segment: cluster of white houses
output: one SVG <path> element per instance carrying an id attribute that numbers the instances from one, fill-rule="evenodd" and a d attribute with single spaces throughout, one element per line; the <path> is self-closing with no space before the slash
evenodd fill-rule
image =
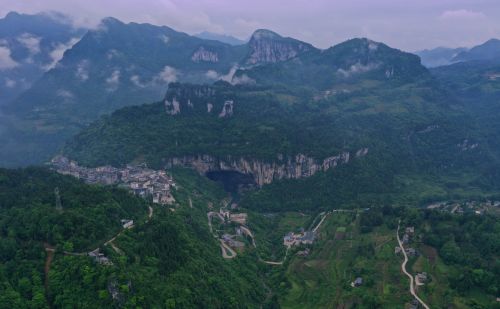
<path id="1" fill-rule="evenodd" d="M 77 162 L 70 160 L 63 156 L 57 156 L 51 160 L 52 167 L 59 173 L 67 175 L 71 175 L 75 177 L 83 180 L 88 183 L 96 183 L 110 185 L 116 184 L 128 188 L 141 197 L 146 197 L 151 196 L 154 203 L 163 204 L 173 204 L 175 201 L 170 190 L 176 186 L 172 178 L 168 176 L 166 172 L 161 170 L 154 170 L 143 167 L 128 165 L 124 168 L 117 168 L 110 166 L 104 166 L 93 168 L 79 166 Z"/>
<path id="2" fill-rule="evenodd" d="M 415 229 L 412 225 L 411 227 L 407 227 L 405 230 L 405 234 L 403 236 L 402 240 L 403 246 L 405 245 L 409 245 L 411 240 L 411 237 L 413 237 L 415 232 Z M 410 247 L 406 247 L 404 250 L 409 257 L 416 256 L 418 255 L 418 251 L 414 248 Z M 395 254 L 399 254 L 401 252 L 401 248 L 397 245 L 395 248 Z"/>
<path id="3" fill-rule="evenodd" d="M 297 233 L 289 232 L 288 234 L 284 236 L 283 240 L 284 244 L 286 247 L 290 247 L 303 244 L 308 245 L 313 244 L 315 237 L 315 235 L 313 231 L 306 231 L 301 233 Z"/>

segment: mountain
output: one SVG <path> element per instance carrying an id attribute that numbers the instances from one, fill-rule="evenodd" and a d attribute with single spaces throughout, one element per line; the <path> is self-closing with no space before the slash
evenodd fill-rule
<path id="1" fill-rule="evenodd" d="M 354 198 L 359 205 L 369 205 L 374 193 L 389 199 L 419 203 L 435 196 L 424 186 L 409 192 L 404 178 L 445 189 L 451 179 L 458 182 L 450 187 L 470 188 L 480 184 L 486 192 L 497 187 L 493 165 L 499 153 L 490 151 L 490 145 L 480 134 L 477 124 L 421 64 L 418 57 L 365 39 L 354 39 L 322 51 L 310 51 L 287 61 L 241 70 L 234 78 L 243 78 L 243 74 L 254 82 L 234 85 L 222 82 L 211 85 L 171 84 L 163 100 L 156 103 L 122 109 L 96 122 L 66 143 L 62 153 L 84 164 L 94 166 L 108 164 L 120 166 L 132 162 L 144 162 L 158 168 L 181 166 L 192 167 L 201 174 L 234 172 L 251 177 L 253 184 L 263 188 L 242 200 L 248 208 L 257 207 L 264 210 L 301 209 L 324 207 L 333 201 L 339 205 L 348 205 Z M 456 180 L 460 173 L 468 173 L 469 178 Z"/>
<path id="2" fill-rule="evenodd" d="M 459 54 L 467 51 L 467 48 L 456 48 L 439 47 L 432 49 L 427 49 L 415 52 L 421 59 L 422 64 L 427 67 L 430 68 L 451 64 L 454 60 L 453 59 Z"/>
<path id="3" fill-rule="evenodd" d="M 214 40 L 229 44 L 234 46 L 241 45 L 245 44 L 247 42 L 239 39 L 229 35 L 213 33 L 205 31 L 202 32 L 194 35 L 196 37 L 207 40 Z"/>
<path id="4" fill-rule="evenodd" d="M 113 18 L 106 18 L 97 30 L 90 30 L 72 49 L 68 51 L 55 68 L 50 71 L 6 109 L 17 114 L 32 114 L 39 115 L 49 113 L 61 115 L 68 106 L 72 106 L 71 113 L 78 116 L 71 119 L 71 123 L 84 123 L 94 119 L 98 116 L 124 106 L 157 99 L 169 83 L 177 80 L 197 82 L 210 81 L 207 72 L 217 75 L 225 74 L 242 56 L 244 49 L 234 48 L 229 45 L 215 41 L 202 40 L 173 30 L 167 27 L 159 27 L 146 24 L 125 24 Z"/>
<path id="5" fill-rule="evenodd" d="M 254 65 L 270 63 L 275 63 L 288 60 L 310 51 L 317 50 L 312 45 L 292 38 L 283 37 L 272 31 L 264 29 L 259 29 L 254 32 L 249 41 L 248 44 L 250 51 L 243 63 L 247 65 Z"/>
<path id="6" fill-rule="evenodd" d="M 461 52 L 453 58 L 453 62 L 461 61 L 482 60 L 496 60 L 500 59 L 500 40 L 496 39 L 491 39 L 486 42 L 480 45 L 474 47 L 466 51 Z"/>
<path id="7" fill-rule="evenodd" d="M 106 18 L 97 29 L 88 31 L 78 43 L 68 50 L 54 68 L 44 74 L 34 85 L 5 107 L 0 136 L 1 145 L 0 160 L 5 165 L 24 165 L 47 160 L 62 144 L 65 140 L 102 115 L 128 105 L 136 105 L 161 99 L 168 83 L 176 81 L 200 83 L 210 83 L 222 79 L 238 83 L 247 81 L 232 78 L 237 68 L 285 60 L 311 49 L 311 45 L 289 38 L 284 38 L 269 31 L 256 31 L 248 44 L 235 46 L 211 40 L 205 40 L 176 31 L 170 28 L 136 23 L 125 24 L 114 18 Z"/>
<path id="8" fill-rule="evenodd" d="M 4 18 L 0 19 L 0 106 L 4 106 L 22 92 L 30 88 L 32 84 L 54 65 L 62 56 L 65 50 L 78 41 L 86 31 L 72 26 L 69 19 L 64 15 L 57 13 L 42 13 L 34 15 L 21 14 L 14 12 L 10 12 Z"/>
<path id="9" fill-rule="evenodd" d="M 146 24 L 125 24 L 113 18 L 107 18 L 98 29 L 88 31 L 78 43 L 68 50 L 54 68 L 43 74 L 31 88 L 24 92 L 14 101 L 4 107 L 3 128 L 0 133 L 1 147 L 0 162 L 7 165 L 24 165 L 45 160 L 59 147 L 64 140 L 101 115 L 127 105 L 143 103 L 159 99 L 169 83 L 176 80 L 212 81 L 229 72 L 232 67 L 246 52 L 244 47 L 234 47 L 220 42 L 203 40 L 173 30 L 167 27 L 159 27 Z"/>
<path id="10" fill-rule="evenodd" d="M 289 60 L 280 62 L 273 65 L 260 66 L 253 68 L 243 68 L 236 72 L 234 79 L 241 79 L 254 80 L 262 84 L 273 84 L 292 85 L 300 87 L 312 87 L 319 90 L 334 90 L 338 91 L 347 84 L 361 85 L 358 80 L 368 79 L 384 84 L 401 82 L 401 83 L 419 80 L 429 77 L 427 70 L 421 65 L 418 57 L 412 54 L 393 49 L 384 44 L 365 39 L 352 39 L 323 50 L 318 50 L 309 46 L 304 48 L 304 52 Z"/>

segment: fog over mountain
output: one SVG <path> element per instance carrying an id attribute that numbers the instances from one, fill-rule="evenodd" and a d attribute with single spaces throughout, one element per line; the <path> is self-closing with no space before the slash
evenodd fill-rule
<path id="1" fill-rule="evenodd" d="M 450 47 L 470 47 L 481 43 L 491 38 L 500 36 L 500 7 L 496 0 L 445 0 L 441 1 L 427 0 L 413 2 L 394 0 L 371 1 L 367 0 L 341 1 L 320 0 L 307 2 L 300 0 L 292 0 L 287 2 L 258 0 L 254 1 L 208 0 L 193 1 L 189 0 L 146 0 L 142 1 L 124 0 L 119 6 L 112 2 L 104 2 L 96 0 L 76 0 L 72 1 L 50 0 L 31 2 L 12 0 L 3 0 L 0 9 L 0 17 L 13 10 L 28 13 L 37 13 L 41 11 L 57 11 L 70 15 L 78 25 L 96 26 L 103 17 L 112 16 L 124 21 L 146 22 L 158 25 L 164 25 L 193 34 L 205 31 L 235 36 L 240 39 L 247 39 L 255 29 L 262 28 L 272 29 L 284 35 L 306 41 L 322 48 L 327 48 L 334 44 L 355 37 L 365 37 L 384 42 L 395 47 L 411 51 L 441 46 Z"/>
<path id="2" fill-rule="evenodd" d="M 213 309 L 419 308 L 478 309 L 500 308 L 500 11 L 500 6 L 492 0 L 274 1 L 206 0 L 26 1 L 0 0 L 0 239 L 0 308 L 204 308 Z"/>

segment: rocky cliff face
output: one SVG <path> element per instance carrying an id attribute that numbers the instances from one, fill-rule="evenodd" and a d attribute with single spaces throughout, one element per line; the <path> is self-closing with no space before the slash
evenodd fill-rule
<path id="1" fill-rule="evenodd" d="M 312 45 L 290 38 L 285 38 L 269 30 L 257 30 L 252 36 L 249 42 L 250 53 L 246 62 L 246 64 L 253 65 L 267 63 L 274 63 L 287 60 L 295 57 L 305 52 L 315 49 Z"/>
<path id="2" fill-rule="evenodd" d="M 195 51 L 191 57 L 192 62 L 207 62 L 216 63 L 219 61 L 219 57 L 217 52 L 215 52 L 208 50 L 203 47 L 201 47 Z"/>
<path id="3" fill-rule="evenodd" d="M 316 160 L 310 157 L 301 154 L 285 159 L 281 156 L 274 162 L 265 162 L 260 160 L 244 158 L 234 158 L 229 156 L 224 158 L 219 158 L 209 155 L 188 156 L 171 158 L 167 165 L 167 169 L 176 166 L 180 166 L 192 168 L 201 174 L 217 171 L 234 171 L 253 176 L 255 182 L 259 187 L 277 180 L 284 179 L 297 179 L 311 176 L 319 172 L 326 171 L 334 168 L 342 164 L 347 164 L 352 159 L 351 152 L 342 152 L 340 154 L 326 158 L 321 161 Z M 364 156 L 369 152 L 366 147 L 355 152 L 355 159 Z"/>
<path id="4" fill-rule="evenodd" d="M 183 86 L 179 84 L 171 84 L 163 101 L 166 113 L 170 115 L 174 115 L 196 111 L 200 112 L 203 110 L 211 114 L 213 108 L 221 108 L 221 117 L 224 117 L 228 113 L 232 114 L 233 101 L 220 102 L 216 100 L 215 95 L 216 93 L 214 88 L 206 85 L 195 85 Z M 225 106 L 230 103 L 229 107 Z"/>

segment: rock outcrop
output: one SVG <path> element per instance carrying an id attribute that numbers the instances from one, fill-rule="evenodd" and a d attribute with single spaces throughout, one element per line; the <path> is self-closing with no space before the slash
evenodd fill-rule
<path id="1" fill-rule="evenodd" d="M 226 109 L 226 105 L 228 101 L 225 104 L 223 100 L 216 101 L 214 88 L 206 85 L 183 85 L 176 83 L 171 83 L 163 101 L 166 113 L 170 115 L 174 115 L 197 111 L 198 112 L 206 111 L 206 112 L 211 113 L 213 108 L 221 108 Z M 227 107 L 227 111 L 232 115 L 232 102 L 231 106 Z M 209 102 L 213 100 L 213 103 Z"/>
<path id="2" fill-rule="evenodd" d="M 176 166 L 180 166 L 192 168 L 201 174 L 217 171 L 234 171 L 253 176 L 255 182 L 259 187 L 281 179 L 297 179 L 311 176 L 317 173 L 332 169 L 342 164 L 347 164 L 351 160 L 351 156 L 350 152 L 344 152 L 321 160 L 316 160 L 303 154 L 298 154 L 285 160 L 282 155 L 275 162 L 267 162 L 260 160 L 245 158 L 234 158 L 229 156 L 224 158 L 219 158 L 209 155 L 187 156 L 172 158 L 168 160 L 167 169 Z M 366 155 L 368 151 L 367 147 L 354 152 L 356 157 L 360 157 Z"/>
<path id="3" fill-rule="evenodd" d="M 250 53 L 246 62 L 247 64 L 252 65 L 268 63 L 274 63 L 288 60 L 308 51 L 315 49 L 312 45 L 290 38 L 285 38 L 269 30 L 256 30 L 249 41 Z"/>
<path id="4" fill-rule="evenodd" d="M 219 60 L 218 53 L 206 49 L 202 46 L 195 51 L 191 57 L 192 62 L 204 62 L 217 63 Z"/>
<path id="5" fill-rule="evenodd" d="M 231 117 L 233 114 L 233 109 L 234 101 L 232 100 L 226 100 L 224 104 L 222 109 L 219 115 L 219 118 Z"/>

